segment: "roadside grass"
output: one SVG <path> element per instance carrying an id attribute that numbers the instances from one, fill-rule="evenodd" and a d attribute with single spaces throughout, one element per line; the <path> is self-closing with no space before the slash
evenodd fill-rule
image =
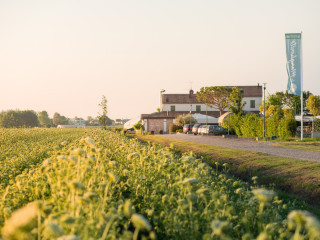
<path id="1" fill-rule="evenodd" d="M 229 173 L 243 180 L 251 182 L 252 176 L 258 176 L 258 184 L 275 188 L 281 195 L 286 196 L 287 201 L 293 201 L 297 198 L 312 205 L 312 211 L 320 217 L 320 163 L 287 158 L 274 156 L 270 156 L 264 153 L 257 153 L 234 149 L 226 148 L 210 145 L 171 139 L 163 137 L 151 135 L 138 135 L 137 138 L 144 141 L 149 141 L 169 146 L 173 144 L 176 150 L 182 152 L 191 151 L 215 168 L 218 161 L 221 169 L 223 163 L 228 163 Z"/>
<path id="2" fill-rule="evenodd" d="M 312 141 L 308 142 L 278 142 L 271 145 L 277 146 L 284 147 L 282 148 L 295 149 L 302 150 L 313 151 L 320 152 L 320 142 L 318 141 Z"/>

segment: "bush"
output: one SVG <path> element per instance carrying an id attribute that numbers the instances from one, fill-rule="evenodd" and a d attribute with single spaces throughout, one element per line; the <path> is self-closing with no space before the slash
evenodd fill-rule
<path id="1" fill-rule="evenodd" d="M 314 131 L 320 131 L 320 119 L 314 119 Z"/>
<path id="2" fill-rule="evenodd" d="M 177 130 L 181 129 L 182 130 L 183 128 L 184 127 L 180 126 L 174 124 L 170 124 L 169 127 L 169 133 L 173 133 L 177 132 Z"/>
<path id="3" fill-rule="evenodd" d="M 182 127 L 186 124 L 193 124 L 197 123 L 196 119 L 189 113 L 190 114 L 183 114 L 178 116 L 175 121 L 176 124 Z"/>
<path id="4" fill-rule="evenodd" d="M 143 125 L 139 122 L 137 123 L 133 126 L 134 129 L 137 130 L 144 129 Z"/>
<path id="5" fill-rule="evenodd" d="M 163 130 L 159 130 L 159 134 L 163 134 Z"/>
<path id="6" fill-rule="evenodd" d="M 297 126 L 296 123 L 295 119 L 292 117 L 286 117 L 281 119 L 278 128 L 278 134 L 280 138 L 293 137 L 295 136 Z"/>
<path id="7" fill-rule="evenodd" d="M 176 132 L 178 133 L 182 133 L 183 131 L 183 129 L 177 129 Z"/>
<path id="8" fill-rule="evenodd" d="M 243 136 L 250 137 L 255 137 L 259 136 L 260 131 L 261 119 L 258 115 L 254 114 L 249 114 L 251 115 L 245 115 L 243 118 L 242 125 L 241 123 L 240 129 Z"/>
<path id="9" fill-rule="evenodd" d="M 223 122 L 223 127 L 228 128 L 228 122 L 229 120 L 229 128 L 231 132 L 235 132 L 238 136 L 249 137 L 256 137 L 263 136 L 263 123 L 264 119 L 255 114 L 249 114 L 251 115 L 240 116 L 236 115 L 230 116 L 230 119 L 226 118 Z M 284 117 L 275 116 L 266 118 L 266 137 L 270 137 L 275 136 L 282 138 L 291 137 L 295 135 L 296 129 L 296 122 L 292 114 L 289 114 Z"/>

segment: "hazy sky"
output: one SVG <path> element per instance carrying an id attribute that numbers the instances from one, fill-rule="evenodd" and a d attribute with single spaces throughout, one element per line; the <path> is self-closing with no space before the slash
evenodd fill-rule
<path id="1" fill-rule="evenodd" d="M 129 118 L 156 111 L 159 104 L 160 89 L 165 89 L 167 93 L 187 93 L 191 86 L 196 91 L 203 86 L 226 85 L 252 85 L 267 82 L 267 93 L 286 90 L 287 81 L 284 33 L 303 32 L 303 59 L 304 89 L 320 96 L 320 0 L 219 0 L 112 0 L 38 0 L 0 0 L 0 111 L 11 109 L 31 109 L 37 111 L 47 110 L 50 116 L 56 111 L 68 117 L 77 117 L 97 116 L 102 95 L 106 96 L 108 101 L 109 117 L 114 118 Z"/>

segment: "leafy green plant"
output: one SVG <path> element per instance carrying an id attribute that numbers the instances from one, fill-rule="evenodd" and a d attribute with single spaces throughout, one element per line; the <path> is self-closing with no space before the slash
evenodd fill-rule
<path id="1" fill-rule="evenodd" d="M 169 127 L 169 133 L 174 133 L 178 131 L 176 130 L 180 130 L 178 129 L 182 130 L 182 126 L 179 126 L 174 124 L 170 124 Z"/>
<path id="2" fill-rule="evenodd" d="M 258 188 L 257 181 L 252 185 L 241 181 L 228 175 L 228 166 L 217 162 L 214 169 L 195 157 L 193 153 L 177 154 L 172 146 L 166 147 L 151 143 L 143 144 L 136 139 L 127 137 L 114 131 L 103 131 L 98 128 L 80 132 L 83 137 L 53 151 L 50 157 L 41 161 L 41 165 L 36 165 L 11 178 L 8 186 L 0 192 L 0 216 L 1 234 L 4 239 L 138 239 L 266 239 L 317 239 L 320 233 L 319 220 L 308 212 L 293 210 L 293 205 L 283 203 L 272 190 Z"/>

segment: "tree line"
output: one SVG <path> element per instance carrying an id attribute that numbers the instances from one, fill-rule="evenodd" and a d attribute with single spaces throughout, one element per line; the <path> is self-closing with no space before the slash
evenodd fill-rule
<path id="1" fill-rule="evenodd" d="M 0 127 L 7 128 L 22 128 L 43 127 L 45 128 L 56 127 L 59 125 L 66 125 L 69 123 L 69 119 L 67 117 L 55 112 L 51 119 L 46 111 L 36 112 L 32 110 L 8 110 L 0 112 Z M 101 123 L 95 118 L 88 116 L 85 122 L 86 126 L 99 126 Z M 109 118 L 105 116 L 105 120 L 104 124 L 111 125 L 113 121 Z"/>
<path id="2" fill-rule="evenodd" d="M 245 106 L 245 102 L 242 101 L 243 97 L 243 90 L 236 87 L 229 87 L 218 86 L 214 87 L 202 87 L 196 94 L 197 100 L 205 104 L 209 107 L 217 106 L 219 110 L 221 116 L 224 110 L 228 108 L 230 112 L 239 115 L 244 115 L 243 108 Z M 299 115 L 301 111 L 301 97 L 298 95 L 289 94 L 288 91 L 283 92 L 277 92 L 273 94 L 269 94 L 264 105 L 263 101 L 259 109 L 262 114 L 265 105 L 266 111 L 266 116 L 279 114 L 277 115 L 283 116 L 285 111 L 290 111 L 294 115 Z M 313 95 L 310 91 L 303 91 L 303 110 L 308 112 L 315 116 L 320 115 L 320 96 Z"/>
<path id="3" fill-rule="evenodd" d="M 284 92 L 278 92 L 268 95 L 264 104 L 263 101 L 259 107 L 260 113 L 264 113 L 265 109 L 266 127 L 266 136 L 277 136 L 282 138 L 294 136 L 296 133 L 297 126 L 295 118 L 295 115 L 300 115 L 302 109 L 304 113 L 313 115 L 312 130 L 319 131 L 319 121 L 314 118 L 320 115 L 320 96 L 314 95 L 308 91 L 303 92 L 303 101 L 301 107 L 301 96 L 290 94 L 286 91 Z M 235 133 L 240 136 L 251 137 L 255 137 L 263 135 L 264 129 L 264 123 L 262 118 L 257 114 L 250 114 L 246 115 L 243 109 L 245 102 L 242 101 L 243 97 L 243 91 L 236 87 L 203 87 L 196 95 L 198 101 L 204 103 L 210 107 L 214 106 L 218 107 L 221 116 L 226 108 L 233 113 L 233 116 L 224 120 L 223 126 L 231 129 Z"/>
<path id="4" fill-rule="evenodd" d="M 54 127 L 61 124 L 68 124 L 68 118 L 58 113 L 54 113 L 53 118 L 50 118 L 47 112 L 48 111 L 42 111 L 38 113 L 32 110 L 10 110 L 6 111 L 2 111 L 0 114 L 0 127 L 9 128 L 24 128 L 24 127 L 28 128 L 35 127 Z"/>

